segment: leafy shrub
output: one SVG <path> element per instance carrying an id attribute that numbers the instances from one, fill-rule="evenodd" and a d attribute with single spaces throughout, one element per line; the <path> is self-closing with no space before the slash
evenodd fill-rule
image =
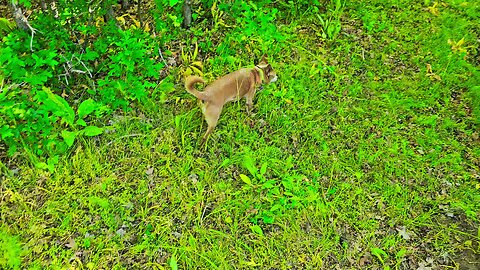
<path id="1" fill-rule="evenodd" d="M 83 1 L 61 2 L 57 8 L 58 14 L 43 13 L 29 18 L 32 26 L 41 29 L 56 29 L 35 34 L 33 40 L 28 32 L 14 31 L 4 38 L 4 42 L 0 44 L 0 77 L 6 81 L 0 93 L 0 136 L 7 146 L 9 156 L 23 150 L 37 167 L 53 170 L 60 154 L 65 153 L 79 136 L 94 136 L 102 133 L 103 129 L 94 124 L 101 117 L 110 113 L 119 108 L 127 110 L 131 101 L 145 101 L 159 76 L 163 63 L 157 63 L 155 54 L 158 50 L 156 43 L 147 33 L 133 29 L 121 30 L 112 22 L 102 23 L 99 16 L 106 14 L 106 6 L 101 5 L 91 12 Z"/>
<path id="2" fill-rule="evenodd" d="M 128 100 L 135 100 L 142 101 L 148 95 L 148 89 L 156 85 L 147 78 L 159 79 L 160 68 L 164 67 L 162 63 L 156 63 L 154 59 L 147 56 L 152 53 L 153 49 L 152 43 L 145 34 L 139 31 L 120 31 L 117 35 L 110 38 L 111 44 L 105 44 L 104 41 L 97 41 L 96 44 L 100 52 L 104 47 L 117 53 L 108 56 L 108 67 L 110 67 L 105 76 L 98 81 L 99 88 L 98 92 L 104 104 L 112 104 L 113 110 L 122 105 L 124 110 L 128 104 Z M 96 94 L 93 90 L 92 94 Z M 140 73 L 144 76 L 139 76 Z"/>
<path id="3" fill-rule="evenodd" d="M 261 53 L 268 52 L 272 54 L 276 53 L 275 49 L 279 47 L 271 46 L 275 42 L 283 41 L 285 38 L 278 30 L 275 24 L 276 16 L 277 18 L 278 9 L 263 5 L 261 1 L 258 5 L 252 2 L 242 2 L 241 1 L 228 4 L 223 4 L 219 6 L 220 11 L 230 12 L 231 16 L 235 16 L 236 27 L 227 32 L 224 41 L 218 47 L 216 51 L 219 55 L 234 55 L 238 53 L 239 48 L 245 48 L 247 53 Z M 255 51 L 257 48 L 261 48 L 261 52 Z"/>

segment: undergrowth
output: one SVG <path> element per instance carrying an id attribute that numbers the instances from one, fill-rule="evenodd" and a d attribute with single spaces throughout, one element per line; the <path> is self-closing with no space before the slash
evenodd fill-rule
<path id="1" fill-rule="evenodd" d="M 125 10 L 115 5 L 116 20 L 108 19 L 110 5 L 117 1 L 60 2 L 56 10 L 48 9 L 41 12 L 35 1 L 18 1 L 34 13 L 28 19 L 37 32 L 34 36 L 11 27 L 0 27 L 7 34 L 0 44 L 0 181 L 0 268 L 13 269 L 75 268 L 88 269 L 186 269 L 249 268 L 272 269 L 441 269 L 475 269 L 480 263 L 479 249 L 480 169 L 480 90 L 479 53 L 480 5 L 474 1 L 270 1 L 193 1 L 193 22 L 189 29 L 182 28 L 182 0 L 155 0 Z M 280 79 L 256 94 L 254 114 L 248 114 L 243 101 L 226 104 L 217 127 L 206 145 L 201 145 L 201 137 L 206 127 L 196 100 L 183 89 L 184 76 L 198 74 L 210 81 L 245 66 L 252 66 L 266 53 Z"/>

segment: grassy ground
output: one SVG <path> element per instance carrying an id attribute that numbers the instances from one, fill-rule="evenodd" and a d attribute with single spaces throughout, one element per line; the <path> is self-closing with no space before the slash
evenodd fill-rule
<path id="1" fill-rule="evenodd" d="M 93 139 L 84 139 L 61 161 L 54 173 L 36 170 L 27 165 L 13 166 L 14 174 L 1 176 L 0 195 L 1 219 L 0 234 L 0 265 L 23 268 L 122 269 L 234 269 L 238 268 L 285 269 L 480 269 L 480 171 L 479 120 L 475 110 L 480 82 L 479 71 L 480 5 L 474 1 L 443 1 L 356 1 L 346 4 L 340 17 L 342 29 L 335 39 L 319 37 L 322 27 L 316 17 L 298 11 L 296 18 L 279 14 L 274 24 L 286 40 L 269 45 L 270 59 L 279 76 L 279 82 L 268 86 L 255 97 L 255 114 L 247 115 L 244 101 L 226 106 L 216 129 L 204 148 L 198 144 L 206 127 L 195 99 L 185 91 L 179 78 L 180 67 L 171 68 L 163 87 L 173 87 L 167 97 L 154 96 L 153 103 L 141 104 L 134 111 L 111 118 L 112 132 Z M 226 60 L 220 56 L 201 54 L 208 80 L 252 63 L 248 47 Z"/>

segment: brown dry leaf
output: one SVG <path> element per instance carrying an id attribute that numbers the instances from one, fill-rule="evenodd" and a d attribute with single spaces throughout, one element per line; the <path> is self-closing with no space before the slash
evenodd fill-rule
<path id="1" fill-rule="evenodd" d="M 120 228 L 120 229 L 116 231 L 116 234 L 121 237 L 123 237 L 126 233 L 126 231 L 122 228 Z"/>
<path id="2" fill-rule="evenodd" d="M 404 226 L 397 228 L 398 233 L 403 239 L 408 240 L 410 239 L 410 232 L 409 234 L 406 230 L 406 227 Z"/>
<path id="3" fill-rule="evenodd" d="M 441 81 L 441 77 L 433 72 L 432 67 L 431 65 L 427 63 L 426 66 L 426 72 L 428 77 L 431 77 L 436 80 Z"/>
<path id="4" fill-rule="evenodd" d="M 359 262 L 359 266 L 366 266 L 364 265 L 369 264 L 371 263 L 370 259 L 364 256 L 361 258 L 360 258 Z"/>
<path id="5" fill-rule="evenodd" d="M 433 73 L 432 70 L 432 66 L 431 65 L 427 63 L 426 66 L 427 72 L 426 70 L 427 74 Z"/>
<path id="6" fill-rule="evenodd" d="M 415 270 L 432 270 L 432 267 L 427 267 L 425 263 L 424 262 L 420 262 L 422 263 L 419 263 L 419 267 Z"/>
<path id="7" fill-rule="evenodd" d="M 71 249 L 75 248 L 76 247 L 76 243 L 74 239 L 70 238 L 68 242 L 68 243 L 65 244 L 65 246 Z"/>
<path id="8" fill-rule="evenodd" d="M 197 184 L 198 180 L 198 175 L 193 173 L 189 175 L 188 178 L 193 184 Z"/>
<path id="9" fill-rule="evenodd" d="M 149 176 L 151 176 L 153 174 L 154 170 L 154 168 L 152 167 L 148 167 L 146 171 L 144 172 Z"/>

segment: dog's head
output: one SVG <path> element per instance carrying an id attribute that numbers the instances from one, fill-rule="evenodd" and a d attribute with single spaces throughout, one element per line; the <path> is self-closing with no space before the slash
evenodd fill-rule
<path id="1" fill-rule="evenodd" d="M 273 68 L 268 62 L 265 55 L 264 55 L 261 60 L 259 64 L 256 65 L 257 68 L 261 69 L 262 73 L 263 71 L 264 78 L 264 82 L 267 83 L 272 83 L 278 80 L 276 73 L 273 69 Z"/>

